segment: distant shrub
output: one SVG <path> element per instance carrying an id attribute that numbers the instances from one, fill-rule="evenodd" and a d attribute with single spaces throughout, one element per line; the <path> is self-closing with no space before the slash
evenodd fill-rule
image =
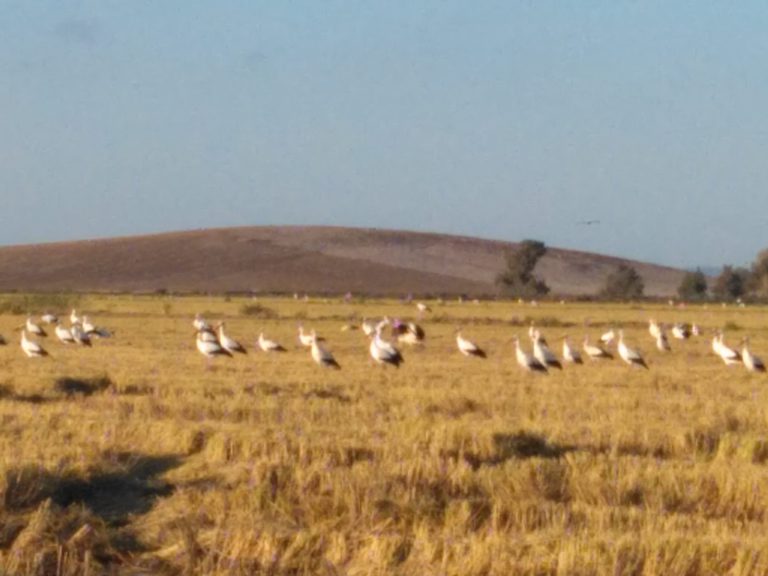
<path id="1" fill-rule="evenodd" d="M 31 313 L 37 313 L 45 311 L 62 311 L 72 308 L 77 307 L 82 298 L 78 295 L 72 294 L 37 294 L 21 295 L 13 294 L 0 297 L 0 314 L 6 314 L 21 315 Z"/>
<path id="2" fill-rule="evenodd" d="M 274 319 L 278 318 L 278 314 L 272 309 L 257 303 L 253 303 L 249 304 L 244 304 L 240 309 L 241 315 L 263 319 Z"/>

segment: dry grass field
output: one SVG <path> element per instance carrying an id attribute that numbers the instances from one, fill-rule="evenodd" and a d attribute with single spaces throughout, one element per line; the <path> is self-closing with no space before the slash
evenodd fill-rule
<path id="1" fill-rule="evenodd" d="M 17 346 L 23 315 L 0 315 L 0 331 L 10 342 L 0 349 L 0 478 L 3 512 L 0 516 L 0 574 L 418 574 L 422 575 L 597 574 L 768 574 L 768 378 L 727 367 L 710 353 L 710 336 L 673 343 L 672 354 L 657 353 L 647 331 L 647 320 L 698 322 L 706 330 L 725 326 L 732 345 L 749 333 L 754 352 L 768 358 L 768 309 L 746 308 L 595 305 L 431 302 L 434 311 L 423 320 L 428 339 L 423 349 L 404 349 L 405 363 L 399 370 L 371 366 L 363 333 L 340 328 L 365 316 L 414 317 L 414 307 L 394 301 L 343 302 L 260 299 L 262 317 L 243 313 L 255 301 L 236 298 L 81 296 L 76 306 L 116 334 L 84 350 L 41 338 L 52 357 L 28 360 Z M 511 337 L 525 335 L 533 318 L 553 346 L 565 332 L 579 343 L 587 330 L 595 338 L 608 326 L 624 326 L 627 340 L 644 351 L 651 370 L 632 369 L 616 360 L 539 376 L 522 372 L 515 363 Z M 227 319 L 228 332 L 249 346 L 248 356 L 213 360 L 210 368 L 196 350 L 191 319 L 197 311 L 212 321 Z M 298 321 L 326 337 L 343 370 L 318 368 L 295 340 Z M 490 351 L 486 361 L 459 356 L 452 335 L 456 326 Z M 254 352 L 254 343 L 261 329 L 290 349 L 278 357 Z M 24 306 L 45 306 L 45 298 L 32 299 Z"/>

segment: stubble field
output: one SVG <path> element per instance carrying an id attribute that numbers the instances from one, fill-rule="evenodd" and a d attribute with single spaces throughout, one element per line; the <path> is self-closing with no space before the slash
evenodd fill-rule
<path id="1" fill-rule="evenodd" d="M 25 359 L 14 330 L 26 317 L 7 313 L 0 317 L 0 332 L 10 343 L 0 348 L 0 483 L 3 511 L 0 515 L 0 573 L 19 574 L 543 574 L 768 574 L 768 422 L 766 377 L 723 365 L 710 351 L 711 329 L 724 326 L 731 345 L 747 334 L 757 355 L 768 357 L 768 310 L 760 308 L 546 304 L 430 302 L 433 311 L 422 320 L 428 339 L 423 349 L 402 347 L 406 363 L 398 370 L 372 366 L 362 331 L 340 329 L 365 317 L 415 318 L 415 307 L 398 302 L 187 297 L 93 296 L 79 299 L 76 306 L 115 334 L 87 349 L 61 345 L 51 337 L 40 339 L 51 358 Z M 511 340 L 517 334 L 530 350 L 526 326 L 534 319 L 558 355 L 563 333 L 579 344 L 587 332 L 594 339 L 609 326 L 624 327 L 628 342 L 644 351 L 651 370 L 632 369 L 618 360 L 574 366 L 544 376 L 525 373 L 516 365 Z M 211 321 L 226 320 L 229 333 L 249 347 L 248 356 L 215 359 L 210 367 L 196 349 L 191 320 L 198 311 Z M 698 322 L 706 335 L 684 342 L 672 341 L 673 353 L 657 353 L 646 328 L 651 316 L 663 322 Z M 296 340 L 298 322 L 324 336 L 343 370 L 320 369 Z M 489 351 L 488 360 L 461 357 L 453 341 L 455 327 Z M 253 345 L 261 330 L 289 348 L 279 356 L 257 352 Z M 45 298 L 31 298 L 24 304 L 43 307 Z"/>

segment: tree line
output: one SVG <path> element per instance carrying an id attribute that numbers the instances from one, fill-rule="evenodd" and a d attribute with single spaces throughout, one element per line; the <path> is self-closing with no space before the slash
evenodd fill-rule
<path id="1" fill-rule="evenodd" d="M 699 269 L 685 273 L 677 290 L 680 299 L 688 301 L 702 301 L 713 299 L 720 301 L 735 301 L 744 298 L 768 298 L 768 248 L 759 253 L 750 268 L 738 267 L 727 265 L 723 267 L 719 275 L 710 283 L 706 275 Z M 519 298 L 533 298 L 546 296 L 551 290 L 542 279 L 534 275 L 534 270 L 538 262 L 547 253 L 547 248 L 542 241 L 528 239 L 520 242 L 516 248 L 505 253 L 505 268 L 496 276 L 496 284 L 502 295 Z M 635 268 L 627 264 L 621 264 L 607 276 L 603 287 L 596 296 L 609 300 L 637 300 L 644 296 L 644 281 Z"/>

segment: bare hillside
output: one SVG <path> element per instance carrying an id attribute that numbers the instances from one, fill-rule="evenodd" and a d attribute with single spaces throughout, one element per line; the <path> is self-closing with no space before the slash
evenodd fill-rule
<path id="1" fill-rule="evenodd" d="M 503 268 L 505 251 L 516 246 L 512 243 L 449 235 L 384 230 L 331 227 L 246 227 L 179 232 L 145 236 L 5 247 L 0 249 L 0 290 L 63 291 L 154 291 L 159 290 L 220 292 L 229 291 L 337 293 L 347 292 L 375 294 L 435 293 L 480 295 L 494 293 L 493 277 Z M 588 253 L 551 248 L 535 272 L 544 278 L 555 293 L 577 295 L 596 293 L 602 286 L 606 277 L 619 263 L 630 262 L 644 278 L 647 295 L 672 296 L 681 280 L 681 270 Z"/>

